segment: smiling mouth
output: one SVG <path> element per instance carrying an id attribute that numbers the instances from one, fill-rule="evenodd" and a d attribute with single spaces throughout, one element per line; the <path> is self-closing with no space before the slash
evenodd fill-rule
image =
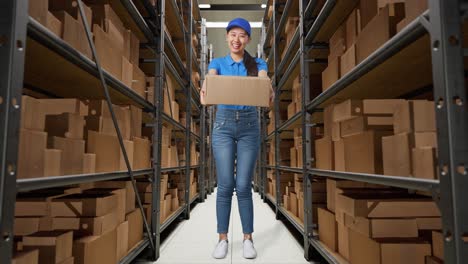
<path id="1" fill-rule="evenodd" d="M 236 49 L 238 49 L 242 46 L 239 44 L 232 44 L 232 47 Z"/>

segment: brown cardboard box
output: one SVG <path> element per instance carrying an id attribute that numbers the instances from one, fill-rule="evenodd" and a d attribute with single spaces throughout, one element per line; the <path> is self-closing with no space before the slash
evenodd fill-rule
<path id="1" fill-rule="evenodd" d="M 180 113 L 179 109 L 179 105 L 176 101 L 172 101 L 171 103 L 172 115 L 173 119 L 178 122 L 179 122 L 179 117 Z"/>
<path id="2" fill-rule="evenodd" d="M 112 135 L 108 135 L 100 133 L 93 131 L 88 131 L 88 137 L 87 148 L 88 152 L 96 154 L 96 172 L 108 172 L 120 170 L 127 170 L 123 159 L 123 153 L 121 152 L 117 137 Z M 124 144 L 128 155 L 131 166 L 133 166 L 133 142 L 124 140 Z"/>
<path id="3" fill-rule="evenodd" d="M 361 116 L 341 122 L 341 137 L 345 138 L 351 136 L 363 133 L 367 130 L 381 130 L 390 131 L 394 128 L 392 127 L 393 121 L 393 117 L 379 116 Z"/>
<path id="4" fill-rule="evenodd" d="M 20 217 L 24 216 L 31 217 L 46 216 L 50 215 L 50 205 L 47 199 L 41 198 L 24 198 L 26 199 L 18 198 L 15 204 L 15 215 L 16 217 Z"/>
<path id="5" fill-rule="evenodd" d="M 74 264 L 74 257 L 70 257 L 65 260 L 57 264 Z"/>
<path id="6" fill-rule="evenodd" d="M 73 217 L 77 216 L 81 217 L 86 216 L 102 216 L 107 214 L 113 211 L 117 206 L 117 196 L 112 194 L 105 194 L 101 195 L 97 194 L 73 194 L 57 198 L 52 200 L 51 207 L 51 216 L 66 217 Z"/>
<path id="7" fill-rule="evenodd" d="M 331 37 L 329 41 L 330 52 L 329 57 L 329 61 L 332 61 L 341 56 L 346 49 L 346 31 L 345 29 L 346 25 L 344 22 L 335 32 Z"/>
<path id="8" fill-rule="evenodd" d="M 338 241 L 338 253 L 342 256 L 347 260 L 349 260 L 349 230 L 345 225 L 341 223 L 337 223 Z"/>
<path id="9" fill-rule="evenodd" d="M 287 110 L 288 114 L 288 119 L 290 119 L 296 112 L 296 104 L 295 102 L 291 102 L 288 106 Z"/>
<path id="10" fill-rule="evenodd" d="M 328 66 L 322 73 L 322 91 L 325 91 L 337 81 L 340 79 L 340 59 L 338 56 L 337 58 L 331 61 L 329 61 Z"/>
<path id="11" fill-rule="evenodd" d="M 334 168 L 334 162 L 333 143 L 332 141 L 326 138 L 322 138 L 315 141 L 316 159 L 316 168 L 320 169 L 329 170 L 333 170 Z"/>
<path id="12" fill-rule="evenodd" d="M 408 24 L 410 22 L 420 15 L 426 10 L 428 9 L 428 1 L 424 0 L 406 0 L 405 3 L 405 16 L 407 20 Z"/>
<path id="13" fill-rule="evenodd" d="M 440 216 L 439 210 L 433 201 L 429 199 L 419 197 L 417 198 L 400 198 L 405 196 L 401 194 L 392 195 L 388 194 L 383 195 L 382 193 L 378 194 L 347 193 L 345 194 L 338 194 L 336 197 L 336 210 L 341 210 L 349 215 L 353 217 L 386 218 L 400 218 L 423 217 L 436 217 Z"/>
<path id="14" fill-rule="evenodd" d="M 42 231 L 23 237 L 23 246 L 24 250 L 39 249 L 39 263 L 58 263 L 67 259 L 72 256 L 72 252 L 73 234 L 71 231 Z"/>
<path id="15" fill-rule="evenodd" d="M 95 173 L 96 171 L 96 154 L 90 153 L 85 153 L 83 157 L 83 174 L 88 174 Z"/>
<path id="16" fill-rule="evenodd" d="M 35 249 L 36 250 L 31 250 L 15 252 L 12 259 L 12 264 L 38 264 L 39 258 L 39 250 Z"/>
<path id="17" fill-rule="evenodd" d="M 73 255 L 75 258 L 75 264 L 116 264 L 116 252 L 118 243 L 116 230 L 115 229 L 109 232 L 108 232 L 103 235 L 99 236 L 87 236 L 80 238 L 76 239 L 73 244 Z"/>
<path id="18" fill-rule="evenodd" d="M 54 136 L 75 139 L 83 139 L 84 124 L 85 124 L 84 118 L 78 114 L 70 113 L 65 113 L 57 115 L 47 115 L 45 121 L 45 130 L 48 134 L 49 138 Z"/>
<path id="19" fill-rule="evenodd" d="M 331 137 L 332 141 L 339 141 L 341 138 L 341 124 L 338 122 L 332 122 L 331 127 Z"/>
<path id="20" fill-rule="evenodd" d="M 139 209 L 136 209 L 132 212 L 126 215 L 126 221 L 128 221 L 129 228 L 128 233 L 129 231 L 128 240 L 128 248 L 130 249 L 134 247 L 138 242 L 142 240 L 143 236 L 143 221 L 141 213 Z"/>
<path id="21" fill-rule="evenodd" d="M 62 152 L 61 150 L 53 149 L 45 149 L 44 152 L 44 171 L 43 175 L 47 177 L 48 176 L 59 176 L 63 175 L 63 172 L 61 168 L 61 158 Z"/>
<path id="22" fill-rule="evenodd" d="M 324 137 L 331 138 L 332 136 L 333 115 L 335 105 L 336 104 L 331 104 L 324 108 Z"/>
<path id="23" fill-rule="evenodd" d="M 142 126 L 143 122 L 142 119 L 143 117 L 142 113 L 142 109 L 138 107 L 132 105 L 130 106 L 131 120 L 131 125 L 130 136 L 133 137 L 142 137 Z"/>
<path id="24" fill-rule="evenodd" d="M 127 253 L 129 248 L 128 247 L 129 226 L 129 222 L 125 221 L 118 226 L 116 230 L 117 241 L 116 256 L 116 260 L 118 261 L 122 259 Z"/>
<path id="25" fill-rule="evenodd" d="M 72 3 L 73 2 L 58 0 L 49 0 L 49 9 L 52 11 L 60 11 L 64 10 L 65 11 L 76 19 L 79 20 L 80 24 L 82 24 L 82 20 L 80 15 L 78 6 L 77 5 Z M 91 25 L 92 21 L 92 9 L 85 4 L 84 5 L 83 4 L 85 16 L 86 16 L 88 25 Z"/>
<path id="26" fill-rule="evenodd" d="M 406 263 L 424 264 L 425 256 L 430 254 L 431 248 L 429 243 L 416 239 L 404 239 L 400 238 L 388 239 L 382 239 L 374 240 L 366 237 L 352 230 L 349 230 L 350 248 L 350 263 L 369 264 L 373 264 L 380 263 L 384 264 L 397 263 L 401 264 Z"/>
<path id="27" fill-rule="evenodd" d="M 39 131 L 44 131 L 45 126 L 45 122 L 44 107 L 39 100 L 29 96 L 23 95 L 21 105 L 22 103 L 21 110 L 21 128 Z M 38 3 L 43 0 L 39 0 Z"/>
<path id="28" fill-rule="evenodd" d="M 356 46 L 354 45 L 350 46 L 347 51 L 341 56 L 340 61 L 341 59 L 340 68 L 340 72 L 341 76 L 344 76 L 345 75 L 353 69 L 356 65 Z"/>
<path id="29" fill-rule="evenodd" d="M 293 192 L 290 192 L 289 204 L 290 206 L 290 211 L 293 215 L 297 216 L 298 214 L 297 209 L 298 211 L 298 203 L 297 194 Z"/>
<path id="30" fill-rule="evenodd" d="M 357 44 L 357 63 L 361 62 L 390 39 L 396 32 L 396 26 L 404 17 L 404 3 L 397 3 L 395 4 L 390 4 L 381 9 L 375 17 L 365 26 L 365 19 L 364 14 L 366 13 L 361 9 L 361 15 L 362 23 L 364 27 L 358 37 Z M 361 7 L 363 3 L 361 1 Z"/>
<path id="31" fill-rule="evenodd" d="M 383 137 L 382 140 L 383 162 L 384 174 L 388 175 L 397 176 L 411 176 L 412 171 L 411 148 L 409 140 L 409 135 L 405 133 L 396 135 L 393 136 Z"/>
<path id="32" fill-rule="evenodd" d="M 338 247 L 338 239 L 337 224 L 335 220 L 335 215 L 331 212 L 326 209 L 318 208 L 318 219 L 319 235 L 319 239 L 333 251 L 337 251 Z"/>
<path id="33" fill-rule="evenodd" d="M 286 195 L 283 195 L 283 206 L 286 210 L 290 211 L 291 210 L 290 201 L 290 196 L 288 194 L 284 194 Z"/>
<path id="34" fill-rule="evenodd" d="M 425 264 L 443 264 L 444 262 L 444 261 L 436 257 L 432 256 L 426 256 L 425 259 Z"/>
<path id="35" fill-rule="evenodd" d="M 102 216 L 96 217 L 69 218 L 58 217 L 53 219 L 53 230 L 73 230 L 80 231 L 80 234 L 93 235 L 101 235 L 116 228 L 118 225 L 117 210 Z"/>
<path id="36" fill-rule="evenodd" d="M 326 178 L 326 183 L 327 203 L 327 207 L 329 211 L 335 212 L 335 204 L 336 192 L 341 193 L 341 188 L 362 188 L 367 186 L 367 184 L 363 182 L 359 182 L 343 180 L 327 179 Z"/>
<path id="37" fill-rule="evenodd" d="M 437 134 L 434 132 L 418 132 L 410 134 L 410 143 L 412 147 L 421 148 L 426 147 L 430 147 L 437 148 Z"/>
<path id="38" fill-rule="evenodd" d="M 171 204 L 171 211 L 173 212 L 177 210 L 180 206 L 179 203 L 179 199 L 178 197 L 174 197 L 173 199 L 172 197 Z"/>
<path id="39" fill-rule="evenodd" d="M 248 105 L 268 107 L 269 105 L 270 92 L 271 84 L 269 78 L 253 77 L 224 76 L 214 75 L 208 75 L 205 80 L 206 86 L 206 91 L 205 102 L 207 105 L 216 104 Z"/>
<path id="40" fill-rule="evenodd" d="M 402 238 L 406 237 L 409 238 L 414 238 L 418 237 L 418 231 L 417 222 L 415 218 L 392 219 L 371 219 L 360 217 L 352 217 L 346 214 L 344 216 L 345 226 L 367 237 L 372 238 L 391 238 L 389 237 Z"/>
<path id="41" fill-rule="evenodd" d="M 442 228 L 442 223 L 441 218 L 437 217 L 433 217 L 429 218 L 416 218 L 417 223 L 419 231 L 420 230 L 441 230 Z"/>
<path id="42" fill-rule="evenodd" d="M 45 163 L 44 154 L 47 144 L 47 133 L 43 132 L 24 129 L 20 129 L 20 134 L 18 160 L 18 179 L 27 178 L 35 178 L 44 176 L 44 167 Z"/>
<path id="43" fill-rule="evenodd" d="M 178 167 L 179 165 L 178 157 L 177 152 L 177 146 L 171 146 L 169 149 L 169 167 Z"/>
<path id="44" fill-rule="evenodd" d="M 59 115 L 65 113 L 80 114 L 78 115 L 84 116 L 88 115 L 88 106 L 80 100 L 76 99 L 38 99 L 41 105 L 45 115 Z"/>
<path id="45" fill-rule="evenodd" d="M 48 0 L 36 0 L 29 4 L 29 15 L 40 23 L 44 25 L 45 25 L 47 20 L 48 6 Z"/>
<path id="46" fill-rule="evenodd" d="M 299 146 L 296 148 L 297 152 L 297 167 L 301 168 L 302 166 L 303 168 L 303 148 L 302 146 Z"/>
<path id="47" fill-rule="evenodd" d="M 341 140 L 333 142 L 334 151 L 333 149 L 334 159 L 334 170 L 337 171 L 346 171 L 345 151 L 344 146 L 344 141 L 342 140 Z"/>
<path id="48" fill-rule="evenodd" d="M 432 234 L 432 255 L 440 259 L 444 259 L 444 241 L 443 234 L 439 231 L 433 231 Z"/>
<path id="49" fill-rule="evenodd" d="M 354 118 L 362 115 L 362 101 L 360 100 L 354 100 L 350 99 L 338 104 L 336 104 L 333 109 L 332 120 L 334 122 L 340 122 Z"/>
<path id="50" fill-rule="evenodd" d="M 345 138 L 344 139 L 345 158 L 346 170 L 352 172 L 379 174 L 383 173 L 382 150 L 382 137 L 391 133 L 392 132 L 380 131 L 367 131 L 363 133 Z"/>
<path id="51" fill-rule="evenodd" d="M 102 66 L 108 73 L 112 75 L 116 78 L 120 80 L 122 79 L 122 58 L 124 54 L 122 49 L 116 43 L 112 41 L 111 37 L 98 25 L 94 23 L 93 28 L 94 41 L 97 53 L 99 54 L 99 58 Z"/>
<path id="52" fill-rule="evenodd" d="M 62 151 L 61 160 L 61 166 L 64 175 L 75 174 L 83 174 L 83 159 L 85 151 L 85 141 L 78 139 L 73 139 L 57 137 L 53 137 L 51 141 L 53 149 L 58 149 Z"/>
<path id="53" fill-rule="evenodd" d="M 114 189 L 118 188 L 121 189 L 125 189 L 126 191 L 126 195 L 125 202 L 126 200 L 125 210 L 126 214 L 130 213 L 131 212 L 135 209 L 135 194 L 131 181 L 105 181 L 103 182 L 96 182 L 95 184 L 95 188 Z M 167 184 L 167 179 L 166 181 L 166 186 Z"/>
<path id="54" fill-rule="evenodd" d="M 356 8 L 349 15 L 345 23 L 346 23 L 346 49 L 351 49 L 355 43 L 358 36 L 361 30 L 361 23 L 360 10 Z"/>
<path id="55" fill-rule="evenodd" d="M 413 101 L 408 101 L 399 105 L 395 110 L 394 115 L 394 128 L 395 134 L 406 132 L 408 133 L 415 132 L 432 132 L 436 130 L 435 117 L 435 111 L 434 102 L 430 101 L 420 100 L 415 100 Z"/>
<path id="56" fill-rule="evenodd" d="M 66 11 L 53 11 L 53 15 L 60 20 L 63 26 L 63 31 L 60 37 L 71 46 L 89 58 L 92 58 L 91 50 L 88 44 L 86 34 L 83 26 L 81 21 L 79 21 L 73 17 Z"/>
<path id="57" fill-rule="evenodd" d="M 297 167 L 297 151 L 295 147 L 294 147 L 290 149 L 290 159 L 291 163 L 290 166 L 293 167 Z"/>
<path id="58" fill-rule="evenodd" d="M 302 197 L 301 196 L 298 200 L 298 217 L 302 222 L 303 224 L 304 220 L 304 198 Z"/>
<path id="59" fill-rule="evenodd" d="M 145 95 L 146 81 L 145 77 L 145 73 L 139 68 L 138 63 L 134 64 L 133 65 L 133 78 L 131 87 L 136 93 L 142 97 L 146 96 Z"/>
<path id="60" fill-rule="evenodd" d="M 170 216 L 172 211 L 171 212 L 172 207 L 171 209 L 172 201 L 172 196 L 170 194 L 166 194 L 165 197 L 164 202 L 165 200 L 165 208 L 166 210 L 165 214 L 167 218 L 168 217 Z M 193 193 L 192 194 L 193 196 Z"/>
<path id="61" fill-rule="evenodd" d="M 41 228 L 41 220 L 47 217 L 15 217 L 14 224 L 14 235 L 17 236 L 24 236 L 32 234 L 44 230 L 40 230 Z"/>
<path id="62" fill-rule="evenodd" d="M 151 148 L 151 143 L 148 139 L 144 139 L 136 137 L 132 138 L 134 145 L 133 165 L 133 169 L 136 170 L 151 168 L 151 157 L 150 159 L 151 153 L 150 154 Z"/>
<path id="63" fill-rule="evenodd" d="M 437 166 L 436 149 L 432 147 L 423 147 L 419 148 L 412 148 L 412 176 L 416 178 L 434 179 L 438 179 Z"/>
<path id="64" fill-rule="evenodd" d="M 363 101 L 362 99 L 362 104 L 363 114 L 368 115 L 393 115 L 395 111 L 396 107 L 397 107 L 401 104 L 405 103 L 405 100 L 399 99 L 364 99 Z"/>
<path id="65" fill-rule="evenodd" d="M 361 21 L 361 29 L 364 29 L 371 20 L 377 15 L 378 11 L 378 7 L 377 0 L 361 0 L 360 3 L 359 10 Z"/>
<path id="66" fill-rule="evenodd" d="M 125 56 L 122 56 L 122 68 L 121 72 L 122 78 L 121 80 L 124 85 L 130 88 L 131 86 L 132 88 L 133 74 L 133 70 L 134 66 L 130 62 Z M 145 97 L 146 95 L 146 82 L 145 84 Z"/>

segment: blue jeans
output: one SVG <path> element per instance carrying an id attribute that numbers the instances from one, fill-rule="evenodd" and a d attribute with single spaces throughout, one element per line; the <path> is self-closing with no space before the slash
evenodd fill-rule
<path id="1" fill-rule="evenodd" d="M 217 222 L 217 232 L 221 234 L 228 233 L 233 191 L 236 190 L 241 221 L 244 234 L 248 234 L 253 233 L 253 206 L 251 184 L 260 145 L 260 131 L 259 122 L 256 109 L 248 110 L 219 109 L 216 114 L 216 118 L 214 124 L 212 134 L 212 144 L 216 167 L 218 187 L 216 204 Z"/>

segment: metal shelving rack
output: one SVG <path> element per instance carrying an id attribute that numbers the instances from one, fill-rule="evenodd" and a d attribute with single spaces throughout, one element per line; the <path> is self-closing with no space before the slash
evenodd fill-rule
<path id="1" fill-rule="evenodd" d="M 281 64 L 278 59 L 278 36 L 276 32 L 281 31 L 288 13 L 288 8 L 293 0 L 288 0 L 282 4 L 275 0 L 269 0 L 267 7 L 271 4 L 275 7 L 272 18 L 266 21 L 268 9 L 264 12 L 263 39 L 264 56 L 271 65 L 273 83 L 276 93 L 275 108 L 279 108 L 279 99 L 284 85 L 292 72 L 299 66 L 302 86 L 302 111 L 294 115 L 291 119 L 280 125 L 279 114 L 275 113 L 275 131 L 268 136 L 265 131 L 266 121 L 262 122 L 263 140 L 259 172 L 261 180 L 257 183 L 262 197 L 273 204 L 278 218 L 280 213 L 297 228 L 304 238 L 304 257 L 309 260 L 313 254 L 320 254 L 328 263 L 340 263 L 319 240 L 316 233 L 316 223 L 312 223 L 312 197 L 311 184 L 314 176 L 352 180 L 396 187 L 430 192 L 441 210 L 444 241 L 444 262 L 449 263 L 468 263 L 468 207 L 462 203 L 466 200 L 465 193 L 468 187 L 467 171 L 468 167 L 468 111 L 466 107 L 467 93 L 465 81 L 463 56 L 467 54 L 463 47 L 463 37 L 462 26 L 467 13 L 466 1 L 454 0 L 428 0 L 430 9 L 410 23 L 386 43 L 320 95 L 310 99 L 309 88 L 309 68 L 316 64 L 325 62 L 317 54 L 326 47 L 328 40 L 341 23 L 356 5 L 357 1 L 339 0 L 326 0 L 321 10 L 317 9 L 318 0 L 303 0 L 299 2 L 300 24 Z M 397 89 L 374 89 L 375 85 L 362 77 L 375 76 L 377 70 L 384 70 L 386 63 L 400 63 L 402 68 L 394 75 L 380 78 L 391 80 L 403 79 L 404 73 L 413 73 L 419 68 L 426 69 L 430 78 L 431 69 L 436 107 L 437 132 L 440 181 L 414 178 L 323 170 L 314 169 L 314 141 L 309 127 L 321 122 L 319 115 L 323 108 L 338 98 L 350 98 L 358 93 L 371 98 L 395 98 L 413 92 L 418 86 L 404 91 Z M 276 200 L 266 192 L 266 170 L 275 170 L 278 182 L 280 170 L 304 174 L 304 225 L 300 224 L 282 208 L 280 199 Z M 291 168 L 279 165 L 279 145 L 280 133 L 299 123 L 302 127 L 303 135 L 303 168 Z M 276 163 L 273 167 L 266 164 L 266 143 L 273 138 L 276 138 Z M 404 63 L 404 56 L 410 54 L 421 59 L 416 66 Z M 280 5 L 284 5 L 284 12 L 280 18 L 277 10 Z M 275 44 L 269 48 L 270 37 L 275 37 Z M 276 192 L 278 197 L 280 192 L 278 183 Z"/>
<path id="2" fill-rule="evenodd" d="M 190 150 L 190 145 L 197 143 L 203 146 L 207 131 L 203 128 L 199 137 L 190 130 L 192 111 L 200 112 L 201 106 L 198 93 L 192 82 L 191 76 L 192 64 L 200 71 L 198 64 L 193 57 L 192 40 L 193 24 L 185 25 L 181 18 L 181 13 L 175 0 L 165 0 L 157 1 L 157 6 L 152 6 L 149 0 L 121 0 L 114 3 L 119 5 L 119 15 L 123 12 L 130 22 L 132 31 L 136 31 L 142 41 L 141 49 L 154 50 L 154 59 L 140 59 L 140 63 L 154 64 L 155 85 L 154 106 L 110 74 L 104 70 L 104 78 L 110 89 L 113 102 L 121 104 L 131 103 L 139 106 L 146 112 L 153 115 L 153 157 L 152 168 L 143 170 L 133 171 L 134 176 L 150 175 L 153 183 L 153 206 L 150 227 L 151 231 L 144 238 L 120 263 L 131 263 L 142 252 L 150 248 L 150 239 L 156 243 L 150 255 L 153 260 L 159 259 L 160 233 L 164 230 L 176 219 L 183 215 L 187 220 L 190 215 L 190 205 L 198 200 L 203 201 L 204 191 L 204 173 L 200 174 L 198 188 L 202 192 L 189 199 L 190 171 L 196 169 L 200 170 L 205 162 L 202 155 L 200 165 L 190 165 L 190 152 L 186 150 L 186 166 L 172 168 L 161 168 L 161 136 L 163 123 L 170 125 L 182 133 L 186 143 L 186 149 Z M 95 62 L 84 56 L 29 16 L 27 11 L 29 0 L 7 0 L 0 4 L 0 71 L 0 120 L 2 129 L 0 133 L 1 140 L 0 207 L 0 230 L 2 234 L 0 241 L 0 263 L 10 263 L 12 258 L 13 243 L 14 210 L 17 191 L 21 192 L 91 182 L 120 179 L 129 179 L 129 174 L 125 171 L 27 179 L 16 179 L 20 119 L 21 113 L 21 98 L 23 85 L 27 39 L 38 43 L 39 49 L 48 50 L 55 56 L 63 59 L 73 67 L 84 71 L 95 78 L 96 87 L 100 88 L 98 80 L 99 76 Z M 164 223 L 159 223 L 159 198 L 161 173 L 185 171 L 186 183 L 185 205 L 172 214 Z M 166 67 L 183 89 L 188 119 L 186 124 L 180 124 L 162 111 L 163 101 L 164 74 Z M 182 64 L 182 59 L 164 30 L 165 18 L 169 15 L 176 19 L 184 38 L 186 65 Z M 193 12 L 198 12 L 198 19 L 201 20 L 198 4 L 193 5 L 196 0 L 182 2 L 184 11 L 189 17 L 188 21 L 192 21 Z M 84 89 L 79 92 L 84 97 L 96 95 L 93 89 Z M 143 7 L 146 17 L 142 16 L 136 4 Z M 66 97 L 67 95 L 59 92 L 56 97 Z M 59 68 L 55 74 L 65 74 Z M 37 52 L 37 46 L 34 49 L 31 53 Z"/>

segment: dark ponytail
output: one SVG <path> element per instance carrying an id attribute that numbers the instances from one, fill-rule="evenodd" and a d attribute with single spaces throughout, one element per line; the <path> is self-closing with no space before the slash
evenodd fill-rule
<path id="1" fill-rule="evenodd" d="M 244 64 L 247 70 L 247 76 L 258 76 L 258 68 L 257 63 L 253 57 L 245 50 L 244 51 L 244 59 L 243 57 Z"/>

